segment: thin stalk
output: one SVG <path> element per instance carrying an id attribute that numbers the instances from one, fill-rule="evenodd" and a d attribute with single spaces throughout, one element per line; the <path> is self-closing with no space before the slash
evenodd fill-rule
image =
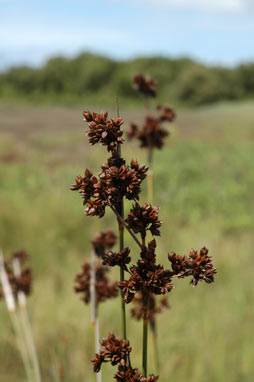
<path id="1" fill-rule="evenodd" d="M 147 179 L 148 201 L 153 207 L 154 201 L 154 197 L 153 176 L 153 149 L 151 143 L 152 142 L 148 142 L 150 143 L 148 149 L 148 168 Z M 160 367 L 159 366 L 159 356 L 156 326 L 156 319 L 155 316 L 152 324 L 150 321 L 150 327 L 152 339 L 152 345 L 154 357 L 154 361 L 156 374 L 159 374 Z M 146 99 L 145 106 L 147 115 L 149 115 L 151 107 L 150 105 L 150 101 L 147 97 Z"/>
<path id="2" fill-rule="evenodd" d="M 142 361 L 143 373 L 144 377 L 147 377 L 147 353 L 148 337 L 148 333 L 149 313 L 149 302 L 148 295 L 147 295 L 143 297 L 144 310 L 143 317 L 143 354 Z"/>
<path id="3" fill-rule="evenodd" d="M 96 271 L 95 267 L 96 263 L 96 256 L 94 250 L 92 249 L 91 253 L 90 274 L 90 289 L 91 311 L 91 324 L 92 336 L 94 339 L 94 347 L 95 353 L 98 353 L 100 348 L 99 337 L 100 339 L 99 328 L 98 308 L 96 300 Z M 96 381 L 99 382 L 102 380 L 101 371 L 97 373 L 96 374 Z"/>
<path id="4" fill-rule="evenodd" d="M 119 238 L 119 247 L 120 253 L 124 248 L 124 223 L 123 225 L 124 217 L 124 204 L 123 197 L 119 205 L 119 211 L 115 210 L 119 216 L 118 216 Z M 122 335 L 123 339 L 127 339 L 126 318 L 126 313 L 124 299 L 124 294 L 122 290 L 121 291 L 121 306 L 122 328 Z M 116 98 L 116 113 L 118 118 L 120 117 L 119 108 L 118 95 Z M 120 282 L 124 282 L 124 269 L 122 266 L 120 269 Z M 117 143 L 117 154 L 120 159 L 121 157 L 121 144 Z"/>
<path id="5" fill-rule="evenodd" d="M 38 356 L 36 350 L 34 339 L 30 322 L 27 310 L 27 301 L 26 296 L 23 291 L 18 291 L 18 298 L 20 318 L 27 346 L 33 367 L 36 379 L 37 382 L 41 382 L 41 376 L 39 363 Z M 17 277 L 21 277 L 21 271 L 20 262 L 18 259 L 14 259 L 13 262 L 14 275 Z"/>
<path id="6" fill-rule="evenodd" d="M 122 335 L 123 339 L 126 339 L 127 338 L 126 319 L 126 313 L 124 299 L 124 294 L 122 290 L 121 291 L 121 308 L 122 326 Z M 121 223 L 119 221 L 119 249 L 121 252 L 124 248 L 124 229 Z M 124 270 L 122 266 L 120 269 L 120 282 L 123 282 L 124 280 Z"/>
<path id="7" fill-rule="evenodd" d="M 152 157 L 153 151 L 152 147 L 149 147 L 148 150 L 148 171 L 147 176 L 148 182 L 147 187 L 148 185 L 148 201 L 152 206 L 153 204 L 153 176 L 152 161 Z"/>
<path id="8" fill-rule="evenodd" d="M 121 223 L 127 230 L 132 237 L 138 245 L 141 249 L 142 247 L 142 245 L 136 236 L 130 229 L 127 224 L 121 216 L 113 206 L 111 206 L 112 211 L 114 212 L 118 219 Z"/>
<path id="9" fill-rule="evenodd" d="M 158 349 L 157 338 L 156 322 L 155 320 L 151 321 L 150 319 L 150 325 L 152 344 L 153 352 L 155 367 L 155 375 L 158 375 L 159 373 L 160 368 L 159 359 L 158 355 L 159 355 Z"/>
<path id="10" fill-rule="evenodd" d="M 9 282 L 8 276 L 5 268 L 3 255 L 0 249 L 0 279 L 2 286 L 4 297 L 6 303 L 10 318 L 14 331 L 16 338 L 22 361 L 24 365 L 25 370 L 28 381 L 33 382 L 33 374 L 26 349 L 23 342 L 24 338 L 23 337 L 22 332 L 16 310 L 16 305 L 15 300 L 10 283 Z"/>

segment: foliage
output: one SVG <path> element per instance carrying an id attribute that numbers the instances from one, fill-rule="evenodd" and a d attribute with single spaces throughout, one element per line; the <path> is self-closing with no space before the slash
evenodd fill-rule
<path id="1" fill-rule="evenodd" d="M 243 64 L 233 69 L 218 67 L 209 67 L 187 58 L 173 59 L 162 57 L 140 58 L 121 62 L 88 53 L 84 53 L 76 58 L 70 59 L 59 57 L 51 59 L 42 67 L 37 69 L 26 67 L 17 67 L 0 74 L 0 97 L 1 101 L 16 100 L 26 100 L 30 102 L 58 103 L 73 104 L 82 102 L 86 103 L 96 100 L 106 105 L 110 103 L 116 92 L 130 104 L 139 103 L 139 96 L 132 90 L 131 81 L 133 75 L 140 72 L 150 75 L 158 80 L 159 101 L 167 99 L 171 102 L 190 105 L 206 104 L 224 100 L 233 100 L 254 97 L 254 63 Z M 98 99 L 98 93 L 102 94 L 102 99 Z"/>

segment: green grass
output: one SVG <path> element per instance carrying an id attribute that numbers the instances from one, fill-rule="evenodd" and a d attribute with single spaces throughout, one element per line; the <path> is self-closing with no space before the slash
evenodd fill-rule
<path id="1" fill-rule="evenodd" d="M 170 295 L 171 309 L 159 316 L 159 344 L 162 368 L 160 381 L 199 382 L 252 382 L 254 370 L 253 346 L 254 340 L 253 323 L 254 317 L 252 277 L 253 251 L 253 191 L 254 183 L 253 160 L 253 131 L 254 109 L 250 103 L 222 105 L 193 110 L 180 111 L 164 150 L 155 152 L 155 203 L 161 206 L 160 216 L 163 221 L 162 236 L 158 240 L 158 256 L 160 262 L 167 264 L 167 255 L 169 251 L 183 252 L 206 245 L 209 249 L 218 271 L 214 285 L 200 285 L 195 289 L 190 287 L 187 280 L 175 280 L 175 288 Z M 82 202 L 78 194 L 69 191 L 69 186 L 77 175 L 87 167 L 99 172 L 99 165 L 108 157 L 105 148 L 88 146 L 80 109 L 36 107 L 32 108 L 6 107 L 0 109 L 1 120 L 0 125 L 0 244 L 6 256 L 16 249 L 25 248 L 30 252 L 34 278 L 33 293 L 29 300 L 29 308 L 42 369 L 43 381 L 87 382 L 94 381 L 90 361 L 91 357 L 90 318 L 89 307 L 83 305 L 78 296 L 73 293 L 73 280 L 83 261 L 90 256 L 90 240 L 95 232 L 110 226 L 116 230 L 116 224 L 110 211 L 103 219 L 84 216 Z M 0 302 L 0 365 L 0 381 L 17 382 L 26 381 L 4 303 Z M 104 337 L 109 331 L 120 335 L 120 305 L 118 299 L 101 305 L 101 333 Z M 133 365 L 141 367 L 141 322 L 128 321 L 128 336 L 133 347 Z M 134 143 L 126 143 L 122 148 L 126 158 L 138 158 L 140 162 L 146 162 L 146 154 Z M 141 120 L 142 115 L 136 110 L 123 110 L 122 114 L 126 121 L 133 119 Z M 106 366 L 103 370 L 104 382 L 113 380 L 112 367 Z M 137 249 L 126 233 L 126 242 L 131 246 L 134 260 L 138 255 Z M 149 352 L 149 372 L 153 372 L 152 352 Z M 141 201 L 146 201 L 146 183 Z M 111 278 L 117 278 L 118 272 L 113 270 Z"/>

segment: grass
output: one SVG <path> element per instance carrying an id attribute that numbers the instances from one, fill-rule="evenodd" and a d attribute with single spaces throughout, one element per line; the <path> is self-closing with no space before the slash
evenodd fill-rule
<path id="1" fill-rule="evenodd" d="M 253 345 L 254 341 L 253 324 L 254 316 L 252 278 L 253 250 L 253 188 L 254 184 L 253 161 L 253 129 L 254 109 L 250 103 L 220 105 L 193 110 L 180 110 L 170 138 L 165 149 L 155 153 L 155 203 L 161 206 L 160 216 L 163 221 L 162 237 L 158 239 L 158 251 L 160 262 L 167 264 L 167 255 L 169 251 L 184 252 L 207 245 L 218 269 L 215 285 L 200 285 L 195 289 L 191 288 L 186 281 L 175 281 L 176 288 L 170 295 L 171 309 L 159 316 L 159 345 L 161 356 L 161 381 L 198 382 L 252 382 L 254 370 Z M 90 240 L 95 231 L 110 227 L 118 230 L 110 211 L 103 220 L 83 216 L 81 198 L 68 190 L 76 175 L 81 174 L 86 167 L 99 171 L 98 165 L 108 156 L 104 147 L 88 147 L 80 108 L 17 107 L 4 106 L 0 110 L 1 119 L 0 126 L 0 243 L 6 256 L 18 248 L 26 248 L 30 253 L 34 276 L 33 293 L 29 300 L 29 308 L 42 369 L 43 381 L 86 382 L 94 381 L 90 361 L 91 357 L 90 320 L 89 310 L 73 292 L 73 280 L 83 261 L 90 256 Z M 0 306 L 0 341 L 0 382 L 18 382 L 25 381 L 23 369 L 3 301 Z M 120 312 L 118 299 L 101 305 L 101 333 L 104 337 L 110 331 L 120 335 Z M 128 321 L 128 336 L 134 349 L 135 366 L 141 368 L 141 322 Z M 129 143 L 122 147 L 126 158 L 138 158 L 140 162 L 146 161 L 145 152 L 140 150 L 136 144 Z M 133 118 L 138 120 L 142 117 L 137 110 L 122 110 L 122 116 L 128 121 Z M 103 371 L 104 381 L 112 380 L 112 367 L 106 367 Z M 137 249 L 126 233 L 126 242 L 132 246 L 134 259 L 138 256 Z M 153 371 L 152 355 L 149 351 L 149 372 Z M 112 273 L 112 278 L 118 278 L 117 271 Z M 146 189 L 141 200 L 145 202 Z"/>

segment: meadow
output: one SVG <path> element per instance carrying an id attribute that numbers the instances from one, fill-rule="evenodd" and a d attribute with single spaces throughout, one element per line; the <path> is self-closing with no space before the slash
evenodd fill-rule
<path id="1" fill-rule="evenodd" d="M 162 236 L 158 240 L 158 253 L 160 262 L 166 264 L 168 252 L 187 253 L 191 248 L 198 249 L 205 245 L 214 259 L 214 263 L 218 270 L 214 285 L 201 284 L 195 289 L 188 285 L 188 280 L 176 283 L 178 287 L 169 294 L 171 309 L 159 315 L 159 346 L 161 357 L 161 381 L 196 382 L 253 382 L 254 368 L 254 306 L 253 271 L 254 241 L 254 203 L 253 199 L 254 179 L 253 164 L 254 154 L 254 107 L 250 101 L 176 110 L 178 115 L 164 149 L 155 153 L 155 204 L 161 206 L 160 217 L 163 221 Z M 84 168 L 92 168 L 95 173 L 99 172 L 98 164 L 107 158 L 106 148 L 89 146 L 85 134 L 86 126 L 82 120 L 82 108 L 74 107 L 32 106 L 0 106 L 0 244 L 6 256 L 16 249 L 24 248 L 29 252 L 34 277 L 32 294 L 29 298 L 29 308 L 44 382 L 93 382 L 94 378 L 90 361 L 92 357 L 89 307 L 83 304 L 73 290 L 75 274 L 79 272 L 82 262 L 90 257 L 90 241 L 96 231 L 111 227 L 117 232 L 115 221 L 109 211 L 103 220 L 83 215 L 82 198 L 68 190 L 77 175 L 83 175 Z M 0 382 L 25 382 L 25 376 L 4 302 L 0 303 Z M 119 302 L 117 298 L 100 306 L 101 335 L 106 336 L 109 331 L 120 335 Z M 128 325 L 128 336 L 134 349 L 135 366 L 140 367 L 142 346 L 139 334 L 142 323 L 131 320 Z M 128 159 L 134 158 L 145 164 L 146 156 L 135 142 L 123 145 L 123 154 Z M 130 120 L 141 120 L 143 113 L 134 108 L 124 109 L 120 102 L 120 112 L 127 125 Z M 111 366 L 103 368 L 104 381 L 113 380 Z M 126 232 L 125 239 L 133 250 L 134 258 L 136 249 Z M 153 370 L 153 354 L 149 353 L 149 372 Z M 119 277 L 116 271 L 112 271 L 112 279 Z M 146 202 L 144 189 L 141 201 Z M 113 105 L 109 115 L 114 115 Z M 100 112 L 101 106 L 93 109 Z"/>

